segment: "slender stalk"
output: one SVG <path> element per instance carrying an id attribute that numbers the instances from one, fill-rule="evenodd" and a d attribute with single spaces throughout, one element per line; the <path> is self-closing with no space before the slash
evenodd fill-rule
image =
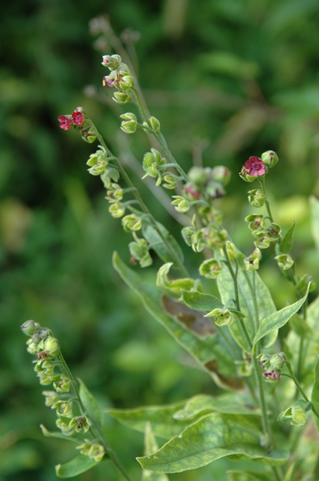
<path id="1" fill-rule="evenodd" d="M 291 366 L 290 362 L 287 362 L 287 367 L 289 371 L 290 375 L 283 373 L 281 374 L 292 379 L 296 386 L 299 391 L 305 400 L 307 402 L 311 402 L 305 393 L 294 373 Z M 313 404 L 311 408 L 314 414 L 319 418 L 319 414 L 317 410 Z"/>
<path id="2" fill-rule="evenodd" d="M 90 418 L 94 424 L 94 430 L 91 426 L 89 430 L 93 438 L 93 439 L 98 438 L 100 439 L 103 446 L 110 459 L 119 471 L 127 481 L 131 481 L 131 479 L 125 471 L 123 467 L 119 461 L 116 455 L 110 447 L 99 425 L 94 419 Z M 63 374 L 65 374 L 71 381 L 71 385 L 82 415 L 86 415 L 86 411 L 83 405 L 78 388 L 77 382 L 75 380 L 60 350 L 58 357 L 61 363 L 60 368 Z M 98 433 L 97 437 L 94 431 L 95 429 Z"/>

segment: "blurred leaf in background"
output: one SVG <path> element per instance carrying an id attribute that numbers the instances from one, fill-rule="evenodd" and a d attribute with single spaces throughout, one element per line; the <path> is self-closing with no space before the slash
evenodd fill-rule
<path id="1" fill-rule="evenodd" d="M 298 258 L 300 275 L 309 272 L 319 284 L 318 255 L 311 238 L 308 195 L 319 196 L 319 139 L 318 32 L 319 6 L 316 0 L 259 0 L 160 0 L 156 2 L 145 0 L 94 1 L 83 3 L 35 0 L 17 0 L 3 5 L 0 23 L 0 261 L 1 265 L 0 288 L 1 315 L 0 440 L 0 481 L 49 481 L 56 479 L 52 465 L 68 461 L 74 454 L 73 445 L 62 449 L 56 439 L 44 438 L 38 426 L 42 423 L 51 428 L 54 421 L 52 414 L 46 407 L 18 326 L 30 317 L 52 328 L 76 377 L 80 376 L 105 407 L 131 408 L 144 404 L 158 404 L 178 401 L 201 392 L 212 393 L 217 389 L 205 374 L 196 369 L 188 357 L 145 312 L 134 294 L 128 291 L 112 268 L 111 258 L 114 248 L 127 260 L 129 236 L 124 235 L 119 221 L 108 216 L 104 190 L 98 181 L 87 174 L 85 162 L 93 147 L 82 142 L 74 130 L 67 135 L 58 128 L 57 117 L 82 105 L 106 137 L 112 149 L 128 163 L 128 169 L 137 170 L 149 145 L 146 136 L 138 135 L 128 139 L 117 133 L 123 109 L 112 104 L 108 92 L 102 89 L 101 54 L 114 53 L 98 28 L 100 15 L 107 15 L 113 29 L 124 42 L 136 69 L 152 114 L 160 118 L 163 131 L 173 151 L 186 171 L 192 165 L 226 164 L 233 172 L 228 197 L 221 201 L 227 224 L 238 246 L 250 251 L 253 241 L 242 219 L 251 212 L 246 200 L 247 187 L 236 174 L 248 157 L 273 148 L 281 160 L 267 182 L 273 193 L 274 215 L 288 228 L 296 220 L 294 256 Z M 138 480 L 140 471 L 134 457 L 143 453 L 143 438 L 108 419 L 106 427 L 110 433 L 110 439 Z M 261 272 L 280 307 L 290 293 L 268 255 Z M 137 180 L 143 196 L 157 218 L 181 241 L 180 229 L 142 183 Z M 227 461 L 223 460 L 198 472 L 173 476 L 177 480 L 222 480 Z M 105 479 L 104 465 L 95 468 L 91 478 L 81 474 L 78 479 Z M 194 271 L 200 262 L 183 246 Z M 143 273 L 150 282 L 154 282 L 155 271 L 151 268 Z M 108 466 L 107 479 L 116 481 L 116 473 Z"/>

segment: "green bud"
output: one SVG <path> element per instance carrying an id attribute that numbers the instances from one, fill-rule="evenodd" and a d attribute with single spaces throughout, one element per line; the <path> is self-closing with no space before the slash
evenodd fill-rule
<path id="1" fill-rule="evenodd" d="M 193 166 L 188 173 L 189 180 L 191 184 L 195 184 L 197 186 L 195 187 L 200 187 L 207 182 L 209 177 L 210 169 L 205 169 L 201 167 Z"/>
<path id="2" fill-rule="evenodd" d="M 57 355 L 58 354 L 60 350 L 59 345 L 57 339 L 52 336 L 49 336 L 48 338 L 43 341 L 43 350 L 53 357 Z"/>
<path id="3" fill-rule="evenodd" d="M 306 293 L 309 281 L 311 283 L 309 291 L 310 292 L 311 292 L 316 289 L 316 283 L 312 280 L 312 276 L 306 274 L 300 278 L 298 278 L 298 283 L 297 281 L 296 289 L 303 295 Z"/>
<path id="4" fill-rule="evenodd" d="M 58 400 L 58 401 L 54 403 L 51 407 L 52 409 L 56 409 L 56 412 L 57 416 L 62 417 L 72 418 L 73 416 L 72 407 L 71 403 L 68 402 L 63 400 Z"/>
<path id="5" fill-rule="evenodd" d="M 126 232 L 134 232 L 140 230 L 142 226 L 142 222 L 140 218 L 136 215 L 135 214 L 132 214 L 125 216 L 122 220 L 123 227 Z"/>
<path id="6" fill-rule="evenodd" d="M 221 230 L 212 225 L 208 225 L 207 227 L 201 230 L 203 234 L 203 238 L 206 242 L 206 246 L 214 250 L 219 250 L 223 248 L 226 242 L 227 238 L 227 232 L 225 229 L 221 229 Z"/>
<path id="7" fill-rule="evenodd" d="M 294 262 L 294 261 L 290 255 L 286 254 L 282 254 L 275 257 L 275 258 L 277 261 L 279 267 L 284 270 L 288 270 L 289 269 L 293 266 Z"/>
<path id="8" fill-rule="evenodd" d="M 165 183 L 164 182 L 163 187 L 170 190 L 175 189 L 180 179 L 179 177 L 171 173 L 168 173 L 164 175 L 163 179 Z"/>
<path id="9" fill-rule="evenodd" d="M 122 59 L 120 55 L 115 54 L 111 56 L 109 55 L 104 55 L 102 58 L 102 65 L 109 68 L 110 71 L 115 70 L 119 67 L 122 61 Z"/>
<path id="10" fill-rule="evenodd" d="M 256 270 L 259 268 L 259 262 L 262 256 L 259 248 L 256 248 L 250 256 L 245 258 L 244 260 L 244 264 L 247 271 L 251 271 Z"/>
<path id="11" fill-rule="evenodd" d="M 149 249 L 147 241 L 144 239 L 139 239 L 135 236 L 136 242 L 131 242 L 129 245 L 130 255 L 131 253 L 132 258 L 139 262 L 142 268 L 147 267 L 153 263 L 152 259 L 149 253 Z"/>
<path id="12" fill-rule="evenodd" d="M 261 235 L 255 234 L 257 238 L 257 239 L 254 243 L 255 246 L 261 249 L 265 249 L 269 247 L 270 243 L 270 239 L 266 236 L 265 235 L 263 231 L 259 233 Z"/>
<path id="13" fill-rule="evenodd" d="M 248 191 L 248 200 L 252 206 L 257 207 L 262 207 L 264 205 L 266 198 L 266 197 L 262 192 L 261 190 L 255 189 L 253 190 Z"/>
<path id="14" fill-rule="evenodd" d="M 259 231 L 265 228 L 265 223 L 263 215 L 257 214 L 251 214 L 245 218 L 245 221 L 249 223 L 249 229 L 253 231 L 253 234 L 255 231 Z"/>
<path id="15" fill-rule="evenodd" d="M 81 134 L 82 140 L 83 140 L 88 143 L 92 143 L 96 140 L 97 136 L 97 132 L 95 128 L 96 127 L 91 126 L 87 128 L 81 130 Z"/>
<path id="16" fill-rule="evenodd" d="M 130 134 L 135 133 L 137 126 L 137 119 L 134 113 L 127 113 L 120 116 L 123 120 L 121 124 L 121 129 L 126 133 Z"/>
<path id="17" fill-rule="evenodd" d="M 142 165 L 144 170 L 146 174 L 143 178 L 150 176 L 154 178 L 158 177 L 165 169 L 166 160 L 162 156 L 159 151 L 158 152 L 155 148 L 151 148 L 151 152 L 147 152 L 144 156 Z"/>
<path id="18" fill-rule="evenodd" d="M 81 432 L 85 433 L 90 429 L 91 423 L 91 422 L 87 416 L 82 416 L 84 417 L 75 417 L 71 420 L 69 424 L 69 428 L 74 428 L 77 433 Z"/>
<path id="19" fill-rule="evenodd" d="M 28 352 L 33 355 L 36 354 L 37 354 L 38 344 L 33 342 L 32 339 L 28 339 L 26 343 L 27 345 L 27 352 Z"/>
<path id="20" fill-rule="evenodd" d="M 109 211 L 113 218 L 119 218 L 123 216 L 126 210 L 124 205 L 118 202 L 116 202 L 111 205 L 110 204 Z"/>
<path id="21" fill-rule="evenodd" d="M 42 393 L 45 397 L 45 405 L 48 407 L 52 407 L 59 399 L 56 392 L 54 391 L 43 391 Z"/>
<path id="22" fill-rule="evenodd" d="M 115 183 L 111 183 L 107 192 L 107 196 L 106 199 L 107 199 L 112 203 L 121 201 L 123 197 L 123 190 L 119 185 Z"/>
<path id="23" fill-rule="evenodd" d="M 216 166 L 212 169 L 211 174 L 212 176 L 215 181 L 220 183 L 224 186 L 226 186 L 230 181 L 231 177 L 231 173 L 229 169 L 227 167 L 223 166 Z"/>
<path id="24" fill-rule="evenodd" d="M 20 327 L 21 331 L 26 335 L 28 336 L 32 336 L 41 328 L 40 324 L 32 320 L 27 320 L 29 321 L 25 321 Z"/>
<path id="25" fill-rule="evenodd" d="M 104 171 L 107 164 L 107 162 L 103 160 L 98 160 L 93 166 L 88 169 L 88 171 L 91 175 L 96 176 L 97 176 L 101 175 Z"/>
<path id="26" fill-rule="evenodd" d="M 69 392 L 71 382 L 69 378 L 68 378 L 64 375 L 59 375 L 55 382 L 53 382 L 53 385 L 56 390 L 56 392 L 61 393 Z"/>
<path id="27" fill-rule="evenodd" d="M 120 81 L 119 84 L 120 89 L 124 92 L 128 92 L 133 86 L 134 88 L 134 80 L 132 76 L 127 74 L 123 76 Z"/>
<path id="28" fill-rule="evenodd" d="M 272 223 L 266 230 L 267 236 L 269 237 L 271 241 L 275 241 L 280 239 L 282 235 L 282 230 L 280 226 L 278 224 Z"/>
<path id="29" fill-rule="evenodd" d="M 60 417 L 59 417 L 56 422 L 57 427 L 60 429 L 65 436 L 69 436 L 72 435 L 74 431 L 75 425 L 71 426 L 70 427 L 70 422 L 68 418 Z"/>
<path id="30" fill-rule="evenodd" d="M 88 440 L 85 440 L 85 443 L 81 444 L 75 448 L 79 450 L 81 454 L 85 455 L 92 459 L 93 459 L 97 462 L 100 462 L 103 458 L 105 454 L 105 452 L 104 448 L 101 444 L 97 443 L 92 443 Z"/>
<path id="31" fill-rule="evenodd" d="M 307 412 L 309 409 L 308 403 L 303 400 L 299 400 L 293 405 L 281 413 L 280 413 L 278 417 L 278 421 L 288 422 L 292 425 L 301 427 L 307 424 L 308 421 L 307 416 Z"/>
<path id="32" fill-rule="evenodd" d="M 265 152 L 261 155 L 262 162 L 266 163 L 264 164 L 270 168 L 274 167 L 278 162 L 278 156 L 275 151 L 270 150 Z"/>
<path id="33" fill-rule="evenodd" d="M 172 205 L 174 205 L 176 210 L 181 213 L 187 213 L 190 208 L 192 204 L 192 202 L 190 202 L 183 197 L 181 196 L 175 196 L 171 197 L 175 200 L 172 201 Z"/>
<path id="34" fill-rule="evenodd" d="M 204 316 L 207 317 L 215 317 L 215 321 L 216 325 L 221 326 L 219 327 L 226 325 L 230 325 L 232 324 L 234 320 L 234 316 L 233 315 L 229 310 L 225 308 L 224 309 L 216 308 Z"/>
<path id="35" fill-rule="evenodd" d="M 239 253 L 235 245 L 231 242 L 230 241 L 226 241 L 226 246 L 225 246 L 229 260 L 233 260 L 237 258 L 239 254 Z"/>
<path id="36" fill-rule="evenodd" d="M 218 277 L 218 276 L 222 271 L 222 265 L 215 259 L 208 259 L 203 262 L 200 266 L 199 271 L 200 274 L 209 279 L 214 279 Z"/>
<path id="37" fill-rule="evenodd" d="M 105 160 L 106 162 L 105 156 L 105 152 L 99 149 L 95 152 L 95 153 L 90 155 L 88 160 L 86 164 L 91 167 L 95 165 L 98 161 L 102 161 Z"/>
<path id="38" fill-rule="evenodd" d="M 152 115 L 149 119 L 149 122 L 152 128 L 155 133 L 159 133 L 160 131 L 160 123 L 158 119 L 153 116 Z"/>
<path id="39" fill-rule="evenodd" d="M 118 91 L 120 92 L 115 92 L 113 95 L 113 99 L 116 103 L 123 104 L 127 103 L 127 102 L 131 101 L 131 96 L 129 92 L 122 92 Z"/>
<path id="40" fill-rule="evenodd" d="M 109 188 L 112 182 L 112 181 L 117 182 L 119 181 L 120 175 L 117 169 L 113 167 L 106 167 L 102 175 L 101 174 L 101 179 L 103 183 L 106 188 Z"/>

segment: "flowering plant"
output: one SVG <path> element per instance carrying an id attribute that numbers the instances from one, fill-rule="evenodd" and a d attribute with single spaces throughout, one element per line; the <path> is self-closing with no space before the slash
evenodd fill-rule
<path id="1" fill-rule="evenodd" d="M 144 154 L 142 165 L 146 177 L 154 178 L 156 187 L 173 191 L 172 204 L 177 212 L 188 216 L 186 226 L 180 231 L 185 244 L 199 255 L 198 272 L 190 274 L 179 242 L 153 216 L 118 157 L 114 155 L 93 122 L 80 106 L 72 113 L 58 118 L 62 130 L 77 129 L 86 143 L 98 142 L 97 150 L 87 160 L 89 174 L 100 177 L 105 188 L 110 215 L 121 220 L 124 231 L 133 237 L 128 247 L 131 267 L 115 252 L 113 256 L 114 267 L 123 280 L 140 298 L 148 313 L 163 325 L 166 329 L 225 393 L 218 396 L 198 395 L 177 404 L 128 410 L 108 409 L 107 413 L 125 425 L 145 433 L 145 453 L 137 458 L 143 470 L 142 479 L 168 480 L 167 474 L 197 469 L 223 457 L 238 461 L 251 461 L 249 469 L 229 470 L 229 480 L 318 480 L 317 446 L 305 436 L 302 428 L 308 423 L 319 430 L 319 385 L 318 340 L 319 296 L 309 304 L 308 294 L 316 288 L 309 275 L 296 276 L 292 248 L 295 223 L 284 233 L 272 213 L 265 180 L 279 160 L 277 154 L 271 150 L 246 160 L 239 174 L 244 181 L 259 183 L 258 188 L 248 191 L 248 202 L 259 211 L 246 217 L 254 245 L 247 256 L 241 252 L 224 226 L 218 199 L 226 195 L 226 188 L 230 180 L 230 171 L 226 166 L 194 167 L 188 172 L 177 162 L 167 144 L 158 119 L 149 114 L 132 68 L 118 55 L 103 55 L 102 65 L 110 70 L 103 80 L 104 87 L 113 89 L 113 100 L 120 105 L 133 104 L 137 113 L 127 112 L 121 115 L 121 131 L 131 135 L 140 130 L 153 137 L 157 145 Z M 27 321 L 20 327 L 28 337 L 27 350 L 36 357 L 34 368 L 41 385 L 53 387 L 44 393 L 46 405 L 56 410 L 58 432 L 50 432 L 42 425 L 43 435 L 74 440 L 79 454 L 71 462 L 55 467 L 58 477 L 73 477 L 106 460 L 112 461 L 125 480 L 132 479 L 110 446 L 103 425 L 103 412 L 83 382 L 75 380 L 64 359 L 57 340 L 50 329 L 32 321 Z M 272 250 L 281 273 L 295 288 L 295 300 L 277 311 L 268 288 L 259 275 L 258 271 L 264 249 Z M 156 275 L 156 285 L 147 284 L 137 271 L 151 265 L 155 256 L 163 262 Z M 318 229 L 319 201 L 312 197 L 311 206 L 314 221 Z M 219 297 L 211 295 L 211 282 L 217 282 Z M 278 330 L 285 326 L 285 336 L 278 337 Z M 164 439 L 165 443 L 159 448 L 157 438 Z"/>

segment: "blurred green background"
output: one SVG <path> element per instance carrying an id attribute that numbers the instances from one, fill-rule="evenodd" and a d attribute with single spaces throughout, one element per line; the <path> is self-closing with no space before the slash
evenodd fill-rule
<path id="1" fill-rule="evenodd" d="M 83 143 L 76 131 L 65 132 L 59 129 L 57 117 L 82 105 L 104 135 L 113 151 L 121 154 L 154 215 L 180 239 L 180 228 L 140 180 L 139 163 L 149 146 L 148 139 L 141 132 L 132 138 L 119 133 L 119 114 L 134 109 L 116 106 L 110 99 L 111 92 L 101 87 L 102 77 L 108 73 L 101 65 L 101 54 L 115 53 L 100 31 L 101 20 L 91 20 L 105 14 L 124 43 L 139 74 L 139 79 L 152 114 L 161 120 L 162 130 L 175 156 L 186 170 L 193 165 L 227 165 L 233 173 L 227 196 L 222 202 L 226 224 L 239 247 L 248 254 L 252 251 L 252 239 L 243 219 L 251 211 L 246 200 L 246 190 L 257 187 L 241 182 L 237 174 L 248 157 L 272 148 L 278 152 L 280 161 L 267 180 L 273 201 L 272 208 L 276 220 L 286 228 L 295 220 L 297 224 L 294 254 L 298 261 L 297 275 L 312 274 L 319 284 L 319 263 L 312 240 L 308 208 L 308 195 L 319 195 L 319 36 L 318 31 L 319 9 L 318 0 L 130 0 L 77 2 L 52 0 L 17 0 L 3 5 L 0 23 L 0 265 L 1 338 L 0 361 L 0 481 L 50 481 L 55 479 L 54 464 L 66 462 L 74 456 L 74 446 L 43 437 L 38 426 L 42 423 L 52 430 L 55 420 L 54 413 L 44 406 L 42 392 L 32 368 L 31 357 L 26 351 L 19 325 L 31 318 L 52 329 L 59 340 L 65 357 L 75 376 L 82 378 L 104 407 L 130 408 L 143 404 L 162 404 L 184 399 L 200 392 L 213 393 L 218 392 L 208 376 L 197 369 L 163 329 L 145 313 L 137 298 L 126 287 L 112 268 L 111 257 L 114 249 L 128 262 L 127 244 L 132 238 L 123 232 L 120 221 L 110 217 L 100 181 L 87 174 L 86 160 L 97 146 Z M 108 418 L 107 427 L 111 443 L 136 480 L 140 478 L 140 470 L 134 458 L 143 452 L 143 435 L 128 430 Z M 281 308 L 294 294 L 276 269 L 271 252 L 266 251 L 261 272 Z M 226 481 L 225 469 L 237 465 L 219 461 L 199 471 L 170 476 L 171 480 Z M 80 481 L 120 479 L 111 465 L 104 464 L 78 477 Z M 184 246 L 188 266 L 195 274 L 200 261 Z M 153 266 L 142 273 L 153 283 L 157 260 Z"/>

